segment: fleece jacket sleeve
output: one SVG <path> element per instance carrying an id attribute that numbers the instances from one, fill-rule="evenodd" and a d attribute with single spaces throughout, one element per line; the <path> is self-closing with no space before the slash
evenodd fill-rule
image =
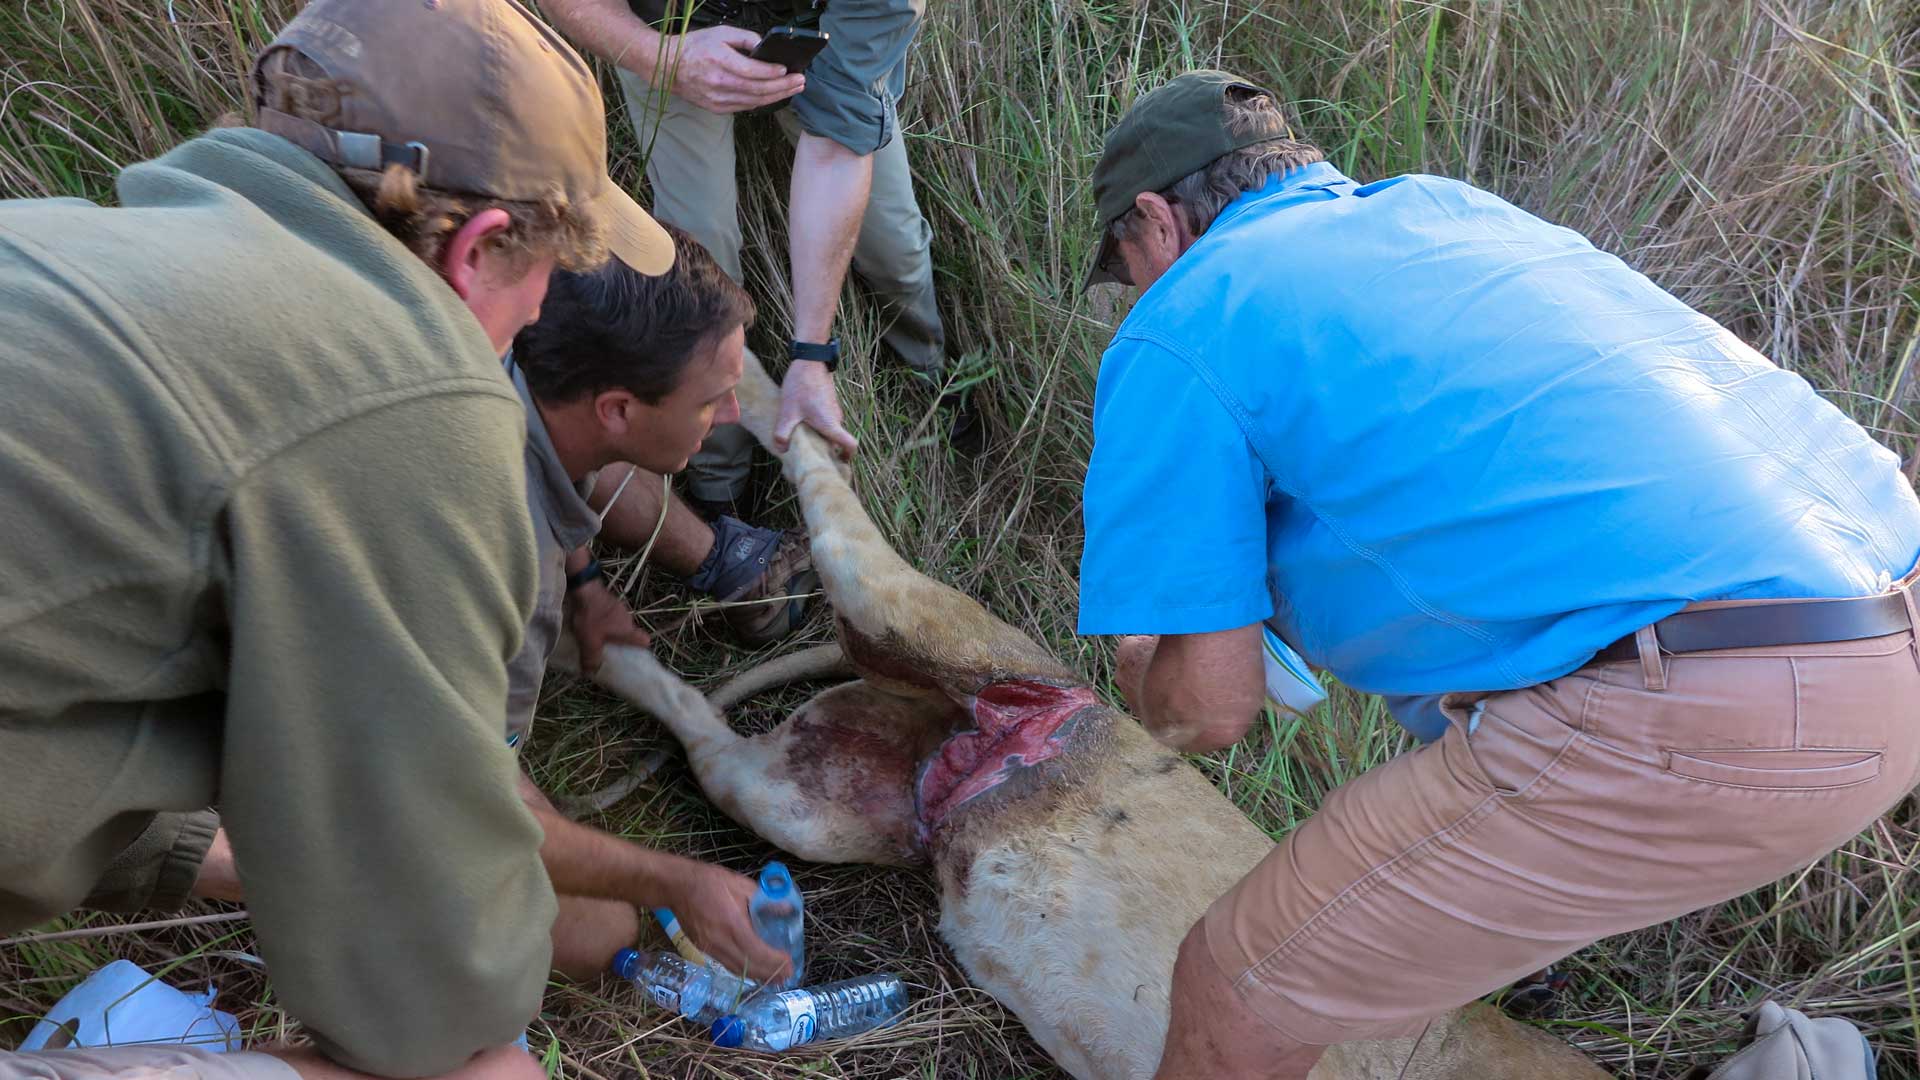
<path id="1" fill-rule="evenodd" d="M 249 471 L 233 492 L 224 521 L 232 643 L 221 780 L 222 806 L 262 952 L 278 995 L 329 1058 L 383 1077 L 421 1076 L 450 1070 L 478 1051 L 514 1040 L 537 1011 L 549 969 L 555 899 L 538 855 L 542 832 L 515 793 L 515 763 L 503 736 L 507 667 L 532 609 L 537 569 L 522 480 L 520 409 L 505 397 L 475 392 L 410 397 L 300 435 Z"/>
<path id="2" fill-rule="evenodd" d="M 111 912 L 172 912 L 180 909 L 192 898 L 192 889 L 219 825 L 218 814 L 210 809 L 188 812 L 157 812 L 139 837 L 115 857 L 80 907 Z"/>

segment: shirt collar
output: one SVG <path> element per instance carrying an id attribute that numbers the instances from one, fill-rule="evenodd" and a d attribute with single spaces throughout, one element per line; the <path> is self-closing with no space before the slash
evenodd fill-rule
<path id="1" fill-rule="evenodd" d="M 502 359 L 503 367 L 523 401 L 527 430 L 528 485 L 535 487 L 549 518 L 544 524 L 550 528 L 563 546 L 570 550 L 587 542 L 599 532 L 600 518 L 583 497 L 593 481 L 591 475 L 577 486 L 566 473 L 543 418 L 528 387 L 523 373 L 514 362 L 510 351 Z"/>
<path id="2" fill-rule="evenodd" d="M 1156 298 L 1166 295 L 1166 282 L 1192 267 L 1197 258 L 1195 251 L 1205 252 L 1234 220 L 1258 208 L 1264 212 L 1284 209 L 1294 204 L 1320 199 L 1322 192 L 1331 191 L 1342 194 L 1359 186 L 1330 164 L 1315 161 L 1269 178 L 1261 188 L 1244 192 L 1223 208 L 1189 251 L 1181 256 L 1160 280 L 1144 291 L 1121 324 L 1122 331 L 1137 324 L 1136 320 L 1150 318 L 1156 304 L 1167 303 Z"/>
<path id="3" fill-rule="evenodd" d="M 1256 207 L 1278 209 L 1304 199 L 1309 193 L 1358 185 L 1330 164 L 1323 161 L 1306 164 L 1269 178 L 1261 188 L 1243 193 L 1221 211 L 1208 228 L 1211 232 Z"/>

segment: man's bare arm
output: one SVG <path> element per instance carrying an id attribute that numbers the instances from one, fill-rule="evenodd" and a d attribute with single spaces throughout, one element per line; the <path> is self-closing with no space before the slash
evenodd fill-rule
<path id="1" fill-rule="evenodd" d="M 1123 638 L 1120 643 L 1117 682 L 1132 712 L 1162 743 L 1187 752 L 1205 752 L 1229 746 L 1243 738 L 1266 698 L 1260 623 L 1240 628 L 1210 633 Z"/>
<path id="2" fill-rule="evenodd" d="M 674 95 L 710 112 L 726 114 L 772 104 L 798 93 L 805 85 L 803 75 L 789 74 L 782 65 L 753 60 L 747 54 L 761 37 L 741 27 L 715 26 L 680 35 L 664 35 L 647 25 L 623 0 L 546 0 L 542 7 L 552 23 L 576 45 L 640 76 L 657 89 L 664 87 Z"/>
<path id="3" fill-rule="evenodd" d="M 841 290 L 868 203 L 873 171 L 873 156 L 856 153 L 831 139 L 802 132 L 797 141 L 790 193 L 789 220 L 790 260 L 795 308 L 794 339 L 822 344 L 829 339 Z M 784 450 L 795 425 L 805 421 L 849 458 L 858 444 L 846 430 L 830 374 L 820 362 L 794 361 L 784 379 L 781 410 L 775 428 L 775 448 Z"/>
<path id="4" fill-rule="evenodd" d="M 654 850 L 561 816 L 523 773 L 519 779 L 520 795 L 545 833 L 540 854 L 555 893 L 624 901 L 642 909 L 672 908 L 696 945 L 733 972 L 761 981 L 787 967 L 788 957 L 760 939 L 752 927 L 747 905 L 758 889 L 753 879 L 709 863 Z"/>

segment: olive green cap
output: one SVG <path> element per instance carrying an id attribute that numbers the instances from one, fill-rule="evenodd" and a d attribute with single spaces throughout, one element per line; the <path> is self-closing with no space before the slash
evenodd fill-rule
<path id="1" fill-rule="evenodd" d="M 1118 280 L 1102 269 L 1109 255 L 1106 229 L 1133 206 L 1141 192 L 1160 191 L 1226 154 L 1252 144 L 1292 136 L 1283 119 L 1268 127 L 1235 134 L 1227 129 L 1224 103 L 1229 88 L 1273 97 L 1272 92 L 1226 71 L 1201 70 L 1181 74 L 1138 99 L 1106 137 L 1103 152 L 1094 170 L 1092 182 L 1099 216 L 1100 233 L 1086 285 Z"/>

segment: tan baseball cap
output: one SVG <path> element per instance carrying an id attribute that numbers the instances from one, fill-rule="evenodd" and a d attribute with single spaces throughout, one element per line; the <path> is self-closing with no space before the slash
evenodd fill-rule
<path id="1" fill-rule="evenodd" d="M 281 136 L 336 166 L 379 170 L 397 162 L 415 171 L 424 187 L 512 201 L 539 201 L 558 188 L 572 204 L 599 221 L 611 252 L 639 273 L 662 274 L 673 265 L 673 242 L 656 221 L 608 177 L 605 108 L 590 67 L 559 35 L 515 0 L 312 0 L 270 43 L 253 65 L 256 96 L 264 93 L 262 63 L 279 49 L 293 49 L 315 63 L 342 89 L 338 116 L 330 126 L 262 107 L 255 126 Z"/>

